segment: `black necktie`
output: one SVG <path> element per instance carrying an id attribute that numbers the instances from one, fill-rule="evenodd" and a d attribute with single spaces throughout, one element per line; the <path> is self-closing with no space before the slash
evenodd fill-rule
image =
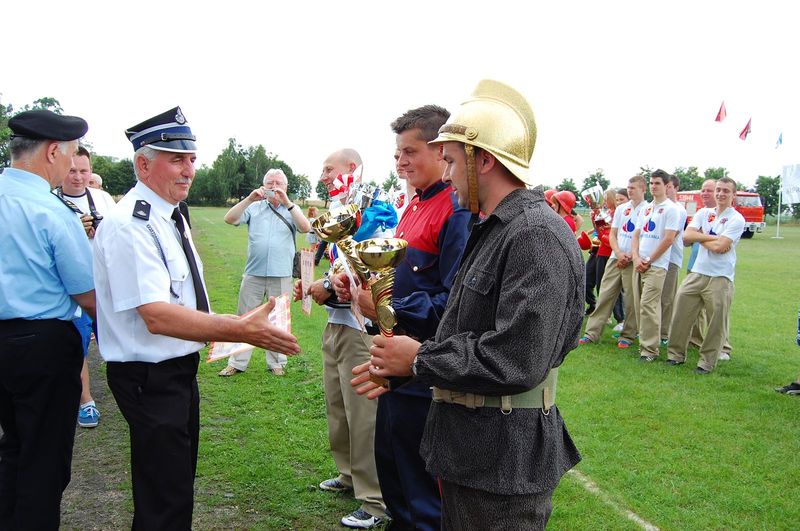
<path id="1" fill-rule="evenodd" d="M 188 239 L 185 233 L 186 229 L 181 215 L 178 208 L 174 208 L 171 218 L 175 223 L 180 236 L 181 244 L 189 265 L 196 297 L 196 306 L 197 310 L 208 313 L 209 311 L 208 300 L 201 279 L 194 254 Z"/>

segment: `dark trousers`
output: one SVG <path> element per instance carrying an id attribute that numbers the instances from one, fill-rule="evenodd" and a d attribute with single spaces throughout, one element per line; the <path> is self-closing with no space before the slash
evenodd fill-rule
<path id="1" fill-rule="evenodd" d="M 325 255 L 325 252 L 327 248 L 328 242 L 322 240 L 319 244 L 315 253 L 315 262 L 314 260 L 315 265 L 318 265 Z"/>
<path id="2" fill-rule="evenodd" d="M 16 319 L 0 321 L 0 426 L 2 430 L 0 441 L 0 529 L 34 529 L 39 530 L 58 529 L 60 522 L 60 506 L 62 494 L 70 480 L 72 454 L 81 386 L 80 376 L 83 360 L 80 336 L 71 321 L 49 320 L 30 321 Z"/>
<path id="3" fill-rule="evenodd" d="M 393 392 L 382 395 L 379 399 L 376 422 L 375 445 L 375 457 L 379 482 L 384 501 L 392 519 L 391 530 L 421 530 L 438 531 L 440 527 L 441 503 L 437 482 L 425 469 L 425 464 L 419 453 L 419 449 L 431 399 Z"/>
<path id="4" fill-rule="evenodd" d="M 599 282 L 597 278 L 597 263 L 599 258 L 596 252 L 591 252 L 585 265 L 585 276 L 586 280 L 585 285 L 585 302 L 588 307 L 586 313 L 589 314 L 593 311 L 596 305 L 596 298 L 595 291 L 599 292 Z M 602 270 L 599 275 L 602 277 Z"/>
<path id="5" fill-rule="evenodd" d="M 108 384 L 130 429 L 132 483 L 134 504 L 133 529 L 156 530 L 190 530 L 192 525 L 193 491 L 198 451 L 199 425 L 199 395 L 196 377 L 199 360 L 198 352 L 157 363 L 135 362 L 107 362 Z"/>
<path id="6" fill-rule="evenodd" d="M 493 530 L 514 531 L 529 531 L 544 530 L 552 511 L 552 491 L 534 494 L 512 495 L 499 495 L 441 480 L 443 509 L 442 520 L 442 531 L 469 531 L 474 530 L 489 531 Z"/>

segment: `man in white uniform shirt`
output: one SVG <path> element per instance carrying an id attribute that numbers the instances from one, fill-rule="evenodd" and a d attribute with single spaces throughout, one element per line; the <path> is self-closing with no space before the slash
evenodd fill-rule
<path id="1" fill-rule="evenodd" d="M 685 232 L 684 239 L 687 243 L 699 242 L 701 246 L 691 272 L 680 286 L 676 297 L 668 347 L 668 365 L 679 365 L 685 362 L 691 328 L 697 319 L 701 309 L 705 309 L 708 320 L 708 327 L 700 349 L 700 358 L 694 372 L 698 374 L 707 374 L 714 369 L 726 338 L 730 306 L 732 298 L 736 255 L 735 249 L 744 229 L 745 220 L 732 206 L 736 189 L 736 182 L 726 176 L 717 181 L 715 190 L 716 208 L 704 208 L 697 212 Z"/>
<path id="2" fill-rule="evenodd" d="M 79 146 L 73 158 L 73 163 L 68 175 L 61 185 L 53 191 L 70 206 L 82 222 L 84 229 L 93 249 L 96 228 L 104 215 L 110 211 L 115 205 L 113 198 L 106 192 L 94 189 L 90 192 L 88 188 L 88 182 L 92 174 L 91 155 L 85 147 Z M 81 378 L 82 389 L 78 414 L 78 425 L 84 428 L 92 428 L 97 426 L 101 417 L 91 394 L 90 380 L 88 368 L 88 349 L 91 339 L 93 321 L 85 312 L 79 310 L 80 314 L 73 322 L 81 335 L 84 357 Z"/>
<path id="3" fill-rule="evenodd" d="M 174 108 L 125 131 L 135 150 L 133 163 L 138 183 L 102 221 L 95 238 L 94 267 L 98 309 L 99 347 L 107 365 L 108 384 L 130 429 L 132 482 L 134 506 L 133 529 L 188 529 L 192 528 L 193 491 L 199 436 L 199 397 L 196 376 L 200 350 L 208 340 L 241 341 L 288 354 L 300 352 L 295 337 L 269 324 L 267 316 L 274 301 L 245 318 L 210 314 L 200 261 L 184 218 L 176 206 L 187 197 L 194 175 L 195 139 L 179 107 Z"/>
<path id="4" fill-rule="evenodd" d="M 684 248 L 683 235 L 687 217 L 686 209 L 677 200 L 677 192 L 680 188 L 680 182 L 678 177 L 670 174 L 666 186 L 666 194 L 679 210 L 679 228 L 670 251 L 669 264 L 662 291 L 661 304 L 661 346 L 667 346 L 671 321 L 673 312 L 673 302 L 677 289 L 679 272 L 682 266 Z"/>
<path id="5" fill-rule="evenodd" d="M 679 212 L 675 204 L 666 197 L 666 183 L 670 175 L 659 168 L 650 175 L 650 189 L 653 199 L 640 213 L 633 236 L 632 251 L 636 273 L 634 284 L 634 292 L 639 328 L 640 361 L 650 362 L 658 358 L 661 326 L 661 296 L 670 260 L 670 251 L 679 227 Z"/>
<path id="6" fill-rule="evenodd" d="M 618 348 L 628 348 L 634 341 L 638 332 L 633 289 L 634 269 L 631 252 L 632 238 L 639 213 L 644 204 L 645 179 L 638 175 L 629 179 L 627 189 L 630 200 L 616 208 L 612 222 L 609 243 L 612 248 L 612 255 L 607 263 L 594 312 L 589 316 L 584 334 L 580 339 L 581 344 L 599 341 L 603 329 L 612 311 L 620 291 L 624 290 L 625 321 L 617 344 Z"/>

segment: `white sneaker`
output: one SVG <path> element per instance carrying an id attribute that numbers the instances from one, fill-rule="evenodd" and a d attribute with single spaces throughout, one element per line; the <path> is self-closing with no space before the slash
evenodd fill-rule
<path id="1" fill-rule="evenodd" d="M 373 528 L 383 523 L 384 518 L 372 515 L 361 509 L 357 509 L 357 510 L 347 515 L 341 519 L 341 524 L 346 527 L 360 529 L 368 529 Z"/>
<path id="2" fill-rule="evenodd" d="M 718 357 L 718 361 L 729 361 L 731 358 L 729 354 L 724 352 L 721 352 Z"/>
<path id="3" fill-rule="evenodd" d="M 613 329 L 613 331 L 617 332 L 621 332 L 624 326 L 624 322 L 620 322 L 622 323 L 618 323 Z"/>

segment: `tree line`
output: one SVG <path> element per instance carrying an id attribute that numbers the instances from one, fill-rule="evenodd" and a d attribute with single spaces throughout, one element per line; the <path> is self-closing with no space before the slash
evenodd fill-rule
<path id="1" fill-rule="evenodd" d="M 247 196 L 254 188 L 261 186 L 263 176 L 269 168 L 278 168 L 284 171 L 288 180 L 288 195 L 294 200 L 303 202 L 310 197 L 312 188 L 308 176 L 294 173 L 290 165 L 261 145 L 244 147 L 231 137 L 227 146 L 217 157 L 210 167 L 204 165 L 198 168 L 187 202 L 191 205 L 224 206 L 231 200 L 238 200 Z M 113 196 L 122 196 L 136 184 L 132 160 L 128 158 L 120 159 L 95 153 L 90 143 L 84 143 L 92 154 L 93 171 L 103 177 L 103 188 Z M 11 132 L 7 125 L 10 117 L 25 110 L 47 109 L 61 115 L 64 111 L 56 98 L 43 97 L 16 110 L 9 104 L 0 103 L 0 168 L 10 166 L 8 147 Z M 724 167 L 708 168 L 701 174 L 696 166 L 674 168 L 672 173 L 680 178 L 680 190 L 699 190 L 706 179 L 717 179 L 729 174 Z M 766 215 L 776 215 L 778 211 L 780 176 L 759 176 L 754 187 L 749 190 L 761 195 Z M 580 189 L 576 186 L 574 178 L 564 178 L 556 189 L 573 191 L 581 205 L 586 206 L 579 192 L 598 183 L 605 191 L 610 185 L 610 181 L 600 168 L 583 179 Z M 382 185 L 383 190 L 399 189 L 399 182 L 396 174 L 392 171 Z M 318 198 L 324 201 L 327 208 L 330 197 L 323 182 L 318 180 L 315 190 Z M 800 204 L 782 205 L 781 212 L 791 212 L 796 219 L 800 219 Z M 648 179 L 653 170 L 644 165 L 639 173 Z M 376 185 L 373 180 L 369 184 Z"/>

